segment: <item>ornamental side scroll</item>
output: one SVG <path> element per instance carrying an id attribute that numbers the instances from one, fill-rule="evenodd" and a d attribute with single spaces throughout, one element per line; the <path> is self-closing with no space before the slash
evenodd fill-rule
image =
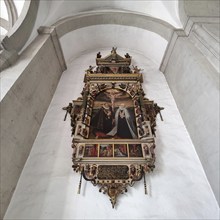
<path id="1" fill-rule="evenodd" d="M 131 56 L 127 53 L 122 57 L 116 52 L 117 48 L 113 47 L 111 53 L 103 59 L 100 51 L 97 55 L 96 60 L 96 66 L 90 66 L 86 71 L 84 79 L 85 84 L 81 95 L 77 100 L 73 100 L 70 104 L 62 109 L 66 111 L 64 121 L 69 113 L 71 120 L 72 149 L 73 147 L 72 159 L 74 171 L 80 173 L 79 194 L 83 177 L 86 181 L 90 181 L 95 186 L 99 186 L 99 191 L 109 196 L 114 209 L 118 195 L 127 192 L 127 187 L 134 185 L 135 181 L 139 181 L 144 177 L 144 184 L 145 194 L 147 194 L 147 188 L 144 174 L 152 172 L 155 167 L 155 154 L 156 118 L 158 113 L 162 119 L 160 112 L 163 108 L 158 106 L 154 101 L 147 99 L 142 88 L 143 77 L 140 69 L 136 66 L 131 66 Z"/>

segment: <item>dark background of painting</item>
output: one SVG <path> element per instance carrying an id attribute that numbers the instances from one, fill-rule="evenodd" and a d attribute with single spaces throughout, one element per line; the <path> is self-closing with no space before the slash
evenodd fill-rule
<path id="1" fill-rule="evenodd" d="M 101 92 L 97 95 L 95 100 L 94 103 L 92 114 L 92 118 L 90 126 L 90 131 L 89 138 L 92 139 L 96 138 L 95 134 L 95 130 L 93 124 L 93 119 L 102 107 L 102 106 L 104 103 L 108 103 L 111 107 L 112 105 L 110 97 L 110 93 L 114 93 L 115 95 L 113 112 L 114 115 L 119 106 L 123 103 L 128 111 L 135 126 L 135 131 L 137 135 L 137 128 L 135 118 L 134 110 L 134 106 L 132 98 L 129 95 L 129 94 L 124 91 L 117 89 L 109 89 Z M 102 138 L 104 139 L 109 138 L 113 138 L 111 137 L 104 136 Z"/>

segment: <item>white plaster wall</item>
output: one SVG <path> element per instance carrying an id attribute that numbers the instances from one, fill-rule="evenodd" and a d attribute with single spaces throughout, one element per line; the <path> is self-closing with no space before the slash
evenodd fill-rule
<path id="1" fill-rule="evenodd" d="M 128 189 L 128 193 L 119 197 L 116 209 L 112 209 L 108 197 L 98 192 L 98 188 L 93 186 L 90 182 L 83 181 L 81 195 L 77 194 L 79 178 L 78 174 L 73 173 L 72 168 L 71 156 L 72 152 L 70 135 L 71 131 L 69 117 L 65 123 L 63 120 L 65 112 L 61 108 L 67 105 L 72 99 L 76 99 L 81 93 L 83 86 L 84 71 L 90 64 L 94 66 L 96 53 L 100 50 L 103 55 L 108 53 L 111 48 L 105 51 L 99 49 L 89 52 L 72 61 L 67 70 L 63 74 L 40 129 L 28 159 L 26 163 L 14 194 L 4 219 L 126 219 L 219 219 L 218 206 L 216 201 L 184 124 L 179 113 L 164 76 L 155 66 L 150 60 L 140 54 L 127 50 L 122 50 L 118 49 L 118 53 L 123 55 L 125 52 L 129 52 L 133 58 L 133 64 L 138 66 L 144 69 L 144 88 L 148 98 L 155 100 L 159 105 L 165 107 L 163 113 L 164 121 L 157 120 L 158 125 L 157 129 L 156 150 L 156 167 L 154 171 L 147 179 L 149 194 L 147 197 L 144 193 L 143 181 L 136 183 L 134 187 Z"/>
<path id="2" fill-rule="evenodd" d="M 178 38 L 172 53 L 166 69 L 165 74 L 167 80 L 187 128 L 194 143 L 201 162 L 215 194 L 217 200 L 219 201 L 219 74 L 213 66 L 209 62 L 205 56 L 190 42 L 188 38 Z"/>
<path id="3" fill-rule="evenodd" d="M 1 152 L 0 156 L 1 178 L 0 176 L 1 200 L 1 218 L 3 217 L 11 198 L 22 170 L 30 151 L 46 111 L 53 95 L 62 72 L 50 37 L 46 35 L 42 36 L 39 36 L 27 50 L 23 54 L 14 66 L 2 72 L 0 76 L 1 82 L 1 91 L 2 99 L 0 103 L 0 108 L 1 112 L 0 117 L 0 148 Z"/>

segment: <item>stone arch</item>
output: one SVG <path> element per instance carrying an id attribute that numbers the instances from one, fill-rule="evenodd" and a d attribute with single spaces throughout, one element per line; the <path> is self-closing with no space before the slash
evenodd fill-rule
<path id="1" fill-rule="evenodd" d="M 7 34 L 2 41 L 0 47 L 1 51 L 0 58 L 1 63 L 0 66 L 1 70 L 2 70 L 10 66 L 17 60 L 19 52 L 23 47 L 27 41 L 33 29 L 37 15 L 39 3 L 39 0 L 32 0 L 28 1 L 25 1 L 21 15 L 19 17 L 13 26 L 8 32 Z M 15 16 L 11 16 L 14 17 L 15 19 Z"/>
<path id="2" fill-rule="evenodd" d="M 52 27 L 54 27 L 59 38 L 72 31 L 85 27 L 102 24 L 115 24 L 127 26 L 131 26 L 141 28 L 156 33 L 168 41 L 169 41 L 172 34 L 175 29 L 172 25 L 162 20 L 148 16 L 137 13 L 125 11 L 109 10 L 103 11 L 98 11 L 87 13 L 82 13 L 75 16 L 67 17 L 62 19 L 55 23 Z"/>

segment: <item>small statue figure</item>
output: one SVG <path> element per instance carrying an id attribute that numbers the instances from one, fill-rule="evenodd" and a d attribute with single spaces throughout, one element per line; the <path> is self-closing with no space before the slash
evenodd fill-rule
<path id="1" fill-rule="evenodd" d="M 101 56 L 102 56 L 100 52 L 97 53 L 97 58 L 101 58 Z"/>
<path id="2" fill-rule="evenodd" d="M 152 158 L 155 158 L 155 154 L 154 150 L 156 146 L 154 145 L 156 144 L 152 144 L 150 148 L 150 152 L 152 156 Z"/>
<path id="3" fill-rule="evenodd" d="M 117 62 L 117 52 L 116 54 L 117 47 L 115 48 L 113 47 L 111 51 L 111 55 L 112 57 L 111 62 Z"/>
<path id="4" fill-rule="evenodd" d="M 72 144 L 73 152 L 72 156 L 73 154 L 73 160 L 76 156 L 76 154 L 77 148 L 75 144 Z"/>
<path id="5" fill-rule="evenodd" d="M 130 56 L 127 52 L 125 55 L 125 58 L 130 58 Z"/>
<path id="6" fill-rule="evenodd" d="M 142 169 L 141 165 L 136 165 L 138 164 L 134 165 L 132 164 L 130 167 L 130 176 L 132 180 L 133 181 L 137 181 L 141 179 L 142 177 Z"/>
<path id="7" fill-rule="evenodd" d="M 163 107 L 160 107 L 156 104 L 154 104 L 154 108 L 157 115 L 159 113 L 161 120 L 162 122 L 163 120 L 163 116 L 162 118 L 161 110 L 165 110 L 164 109 Z"/>
<path id="8" fill-rule="evenodd" d="M 86 179 L 91 180 L 93 180 L 95 178 L 97 170 L 97 166 L 94 164 L 92 165 L 86 164 L 85 168 L 85 172 L 84 172 Z"/>
<path id="9" fill-rule="evenodd" d="M 86 71 L 87 74 L 89 74 L 93 73 L 93 68 L 94 70 L 95 66 L 91 66 L 91 64 L 88 69 Z"/>
<path id="10" fill-rule="evenodd" d="M 134 165 L 131 165 L 130 168 L 130 172 L 132 176 L 135 175 L 136 171 L 136 169 Z"/>
<path id="11" fill-rule="evenodd" d="M 139 69 L 137 66 L 133 66 L 133 71 L 135 72 L 132 72 L 136 74 L 141 73 L 139 72 L 143 70 L 144 69 Z"/>
<path id="12" fill-rule="evenodd" d="M 70 104 L 66 107 L 61 108 L 64 110 L 66 110 L 66 113 L 64 119 L 65 122 L 68 112 L 70 114 L 72 110 L 73 106 L 72 103 L 68 103 Z"/>
<path id="13" fill-rule="evenodd" d="M 144 145 L 144 150 L 145 156 L 149 156 L 150 154 L 149 148 L 147 144 Z"/>
<path id="14" fill-rule="evenodd" d="M 83 156 L 84 146 L 80 145 L 79 148 L 78 153 L 78 157 L 82 157 Z"/>
<path id="15" fill-rule="evenodd" d="M 117 47 L 113 47 L 111 51 L 111 54 L 116 54 Z"/>

